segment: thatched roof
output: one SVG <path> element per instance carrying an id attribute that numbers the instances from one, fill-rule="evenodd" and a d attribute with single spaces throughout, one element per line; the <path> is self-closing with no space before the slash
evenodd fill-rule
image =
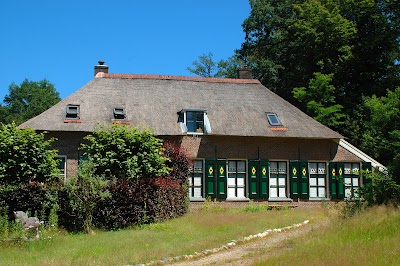
<path id="1" fill-rule="evenodd" d="M 206 109 L 211 126 L 213 135 L 250 136 L 339 139 L 344 137 L 313 119 L 262 85 L 258 80 L 250 79 L 234 79 L 204 78 L 146 75 L 124 75 L 99 73 L 94 79 L 77 91 L 48 110 L 24 123 L 20 127 L 31 127 L 37 130 L 56 131 L 77 131 L 90 132 L 94 130 L 98 124 L 111 124 L 113 117 L 113 108 L 122 107 L 126 110 L 127 119 L 131 125 L 149 127 L 158 135 L 183 135 L 178 119 L 177 113 L 183 109 Z M 68 104 L 80 105 L 80 123 L 65 123 L 66 108 Z M 274 127 L 269 124 L 265 112 L 272 112 L 277 114 L 283 125 L 282 127 Z"/>

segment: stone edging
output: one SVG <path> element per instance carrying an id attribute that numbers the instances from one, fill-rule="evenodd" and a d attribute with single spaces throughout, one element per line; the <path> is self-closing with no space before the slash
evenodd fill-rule
<path id="1" fill-rule="evenodd" d="M 167 257 L 160 260 L 155 261 L 151 261 L 145 264 L 138 264 L 135 266 L 148 266 L 170 262 L 176 261 L 196 259 L 198 258 L 232 248 L 238 244 L 244 243 L 256 238 L 263 238 L 272 233 L 279 233 L 284 232 L 288 230 L 301 227 L 308 224 L 310 220 L 306 220 L 301 223 L 295 224 L 281 228 L 269 229 L 261 233 L 256 234 L 241 238 L 237 240 L 233 240 L 225 245 L 217 248 L 209 249 L 204 250 L 200 252 L 196 252 L 190 255 L 185 255 L 173 257 Z M 126 265 L 129 266 L 131 265 Z"/>

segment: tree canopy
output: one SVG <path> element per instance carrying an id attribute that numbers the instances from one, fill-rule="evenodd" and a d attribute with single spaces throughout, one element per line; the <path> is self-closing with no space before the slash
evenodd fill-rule
<path id="1" fill-rule="evenodd" d="M 25 79 L 20 85 L 13 83 L 9 86 L 9 94 L 5 95 L 4 101 L 5 105 L 0 107 L 0 122 L 6 123 L 10 123 L 14 122 L 18 125 L 39 114 L 46 110 L 60 101 L 61 99 L 53 84 L 46 80 L 43 80 L 36 82 Z"/>

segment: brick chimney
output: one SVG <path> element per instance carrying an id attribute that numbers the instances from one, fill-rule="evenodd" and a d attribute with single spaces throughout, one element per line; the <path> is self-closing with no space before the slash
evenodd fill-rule
<path id="1" fill-rule="evenodd" d="M 107 64 L 106 66 L 104 61 L 100 60 L 99 62 L 98 60 L 98 66 L 97 64 L 94 68 L 94 76 L 96 76 L 98 72 L 108 73 L 109 66 L 108 68 Z"/>
<path id="2" fill-rule="evenodd" d="M 240 79 L 253 79 L 252 72 L 252 70 L 250 68 L 246 67 L 242 67 L 237 70 L 237 78 Z"/>

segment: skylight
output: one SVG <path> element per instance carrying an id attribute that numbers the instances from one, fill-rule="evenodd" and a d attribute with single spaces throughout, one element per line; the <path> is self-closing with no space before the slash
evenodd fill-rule
<path id="1" fill-rule="evenodd" d="M 73 119 L 79 119 L 79 105 L 75 105 L 69 104 L 68 106 L 67 104 L 66 113 L 66 118 Z"/>
<path id="2" fill-rule="evenodd" d="M 266 113 L 268 120 L 269 124 L 272 126 L 281 126 L 282 124 L 277 115 L 278 114 L 272 113 Z"/>
<path id="3" fill-rule="evenodd" d="M 118 119 L 120 120 L 125 119 L 125 112 L 123 107 L 115 107 L 113 111 L 114 119 Z"/>

